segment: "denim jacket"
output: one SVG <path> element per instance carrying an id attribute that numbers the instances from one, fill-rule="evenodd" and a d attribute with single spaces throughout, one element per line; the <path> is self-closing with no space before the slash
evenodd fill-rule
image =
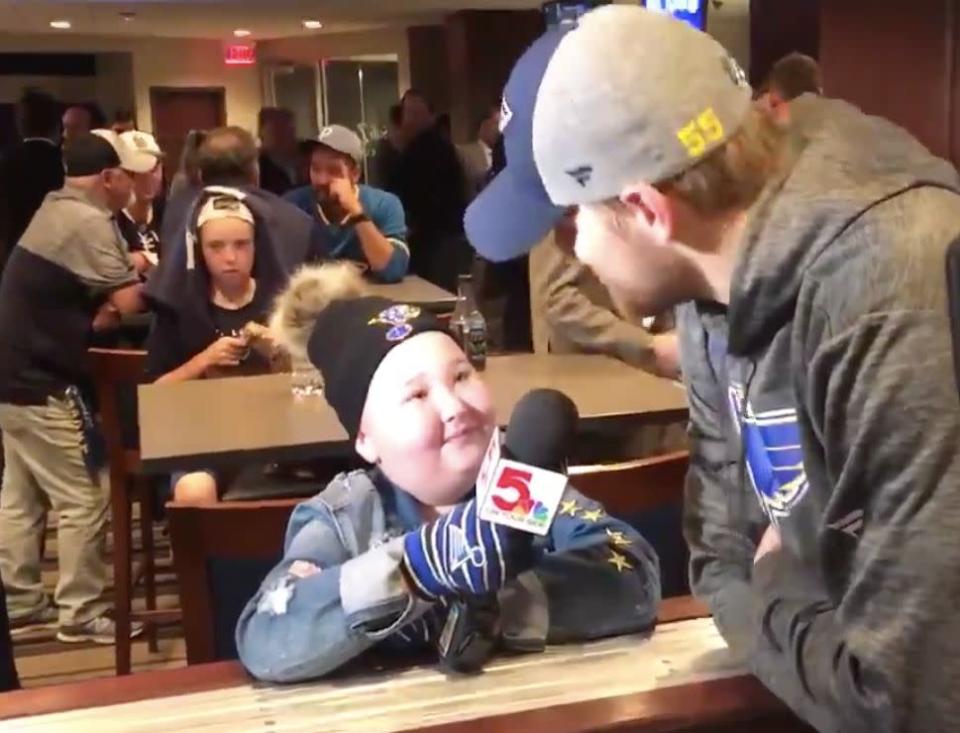
<path id="1" fill-rule="evenodd" d="M 256 678 L 277 682 L 292 682 L 325 676 L 374 646 L 400 652 L 422 651 L 433 646 L 446 610 L 443 603 L 431 604 L 410 593 L 401 572 L 404 535 L 422 524 L 415 498 L 393 486 L 378 470 L 339 474 L 320 494 L 294 508 L 286 533 L 283 559 L 266 577 L 256 595 L 249 601 L 238 621 L 236 639 L 241 661 Z M 536 651 L 551 643 L 585 640 L 640 631 L 652 626 L 660 598 L 659 565 L 655 552 L 632 527 L 605 514 L 601 506 L 569 487 L 548 536 L 534 538 L 535 567 L 517 577 L 499 592 L 503 647 L 514 650 Z"/>

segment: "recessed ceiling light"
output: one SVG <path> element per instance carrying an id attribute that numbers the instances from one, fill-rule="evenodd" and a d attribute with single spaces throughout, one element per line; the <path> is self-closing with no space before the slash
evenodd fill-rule
<path id="1" fill-rule="evenodd" d="M 248 37 L 252 34 L 250 30 L 244 29 L 237 29 L 233 31 L 234 36 L 239 38 Z"/>
<path id="2" fill-rule="evenodd" d="M 69 20 L 54 20 L 49 23 L 50 27 L 61 30 L 71 29 L 72 25 Z"/>
<path id="3" fill-rule="evenodd" d="M 120 18 L 125 22 L 133 22 L 136 18 L 136 13 L 129 11 L 124 11 L 119 13 Z"/>
<path id="4" fill-rule="evenodd" d="M 312 30 L 317 30 L 322 28 L 323 26 L 322 22 L 315 20 L 304 20 L 302 24 L 305 29 Z"/>

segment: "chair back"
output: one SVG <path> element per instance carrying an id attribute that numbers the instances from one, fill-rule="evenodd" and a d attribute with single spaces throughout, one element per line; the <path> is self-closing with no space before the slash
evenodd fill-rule
<path id="1" fill-rule="evenodd" d="M 167 508 L 170 535 L 179 585 L 188 664 L 204 663 L 234 656 L 233 629 L 244 604 L 252 596 L 267 573 L 282 555 L 284 534 L 292 510 L 303 499 L 290 498 L 262 501 L 224 502 L 203 506 L 168 503 Z"/>
<path id="2" fill-rule="evenodd" d="M 607 511 L 634 526 L 655 550 L 660 560 L 661 591 L 664 598 L 686 595 L 690 593 L 688 574 L 689 552 L 683 536 L 683 493 L 688 464 L 688 452 L 677 452 L 645 459 L 610 465 L 571 467 L 570 482 L 584 494 L 602 503 Z"/>
<path id="3" fill-rule="evenodd" d="M 682 504 L 685 479 L 688 467 L 688 452 L 680 451 L 650 458 L 608 465 L 572 466 L 569 472 L 571 483 L 583 494 L 603 504 L 608 511 L 615 514 L 634 514 L 674 504 Z"/>
<path id="4" fill-rule="evenodd" d="M 145 367 L 147 351 L 139 350 L 90 348 L 88 352 L 88 361 L 94 380 L 111 478 L 125 480 L 129 473 L 138 471 L 139 451 L 136 386 L 147 381 Z"/>

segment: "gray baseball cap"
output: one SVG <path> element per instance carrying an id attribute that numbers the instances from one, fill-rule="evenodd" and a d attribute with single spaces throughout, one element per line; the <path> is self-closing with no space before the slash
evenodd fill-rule
<path id="1" fill-rule="evenodd" d="M 716 40 L 680 21 L 636 6 L 608 5 L 581 16 L 577 27 L 565 35 L 553 54 L 537 93 L 532 127 L 534 160 L 546 191 L 555 205 L 565 206 L 593 203 L 618 196 L 626 185 L 640 181 L 654 184 L 684 172 L 728 140 L 741 126 L 751 105 L 751 90 L 741 67 Z"/>
<path id="2" fill-rule="evenodd" d="M 323 128 L 317 138 L 317 142 L 336 151 L 351 157 L 359 164 L 364 160 L 364 150 L 363 145 L 358 135 L 348 128 L 340 125 L 331 125 Z"/>

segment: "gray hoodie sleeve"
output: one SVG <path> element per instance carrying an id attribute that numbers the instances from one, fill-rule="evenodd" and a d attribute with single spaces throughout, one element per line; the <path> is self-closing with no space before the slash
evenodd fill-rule
<path id="1" fill-rule="evenodd" d="M 953 374 L 944 298 L 934 271 L 924 289 L 934 294 L 926 308 L 900 300 L 895 307 L 837 324 L 814 306 L 796 332 L 811 345 L 799 344 L 797 351 L 808 356 L 799 391 L 801 422 L 808 443 L 822 446 L 822 460 L 811 460 L 806 467 L 811 480 L 833 486 L 820 526 L 821 578 L 810 577 L 810 564 L 799 562 L 789 546 L 760 560 L 753 572 L 754 619 L 758 628 L 752 658 L 754 672 L 770 689 L 816 727 L 845 733 L 943 730 L 942 722 L 960 720 L 960 531 L 960 410 Z"/>
<path id="2" fill-rule="evenodd" d="M 731 453 L 723 434 L 722 421 L 727 419 L 718 409 L 726 403 L 720 382 L 711 365 L 707 335 L 691 302 L 677 309 L 678 329 L 681 336 L 681 365 L 688 396 L 689 414 L 690 465 L 685 488 L 684 515 L 684 534 L 690 550 L 690 573 L 691 587 L 698 598 L 708 603 L 718 628 L 731 647 L 741 648 L 754 633 L 749 613 L 751 568 L 756 546 L 753 538 L 762 531 L 764 520 L 754 497 L 741 488 L 738 472 L 739 458 Z"/>

